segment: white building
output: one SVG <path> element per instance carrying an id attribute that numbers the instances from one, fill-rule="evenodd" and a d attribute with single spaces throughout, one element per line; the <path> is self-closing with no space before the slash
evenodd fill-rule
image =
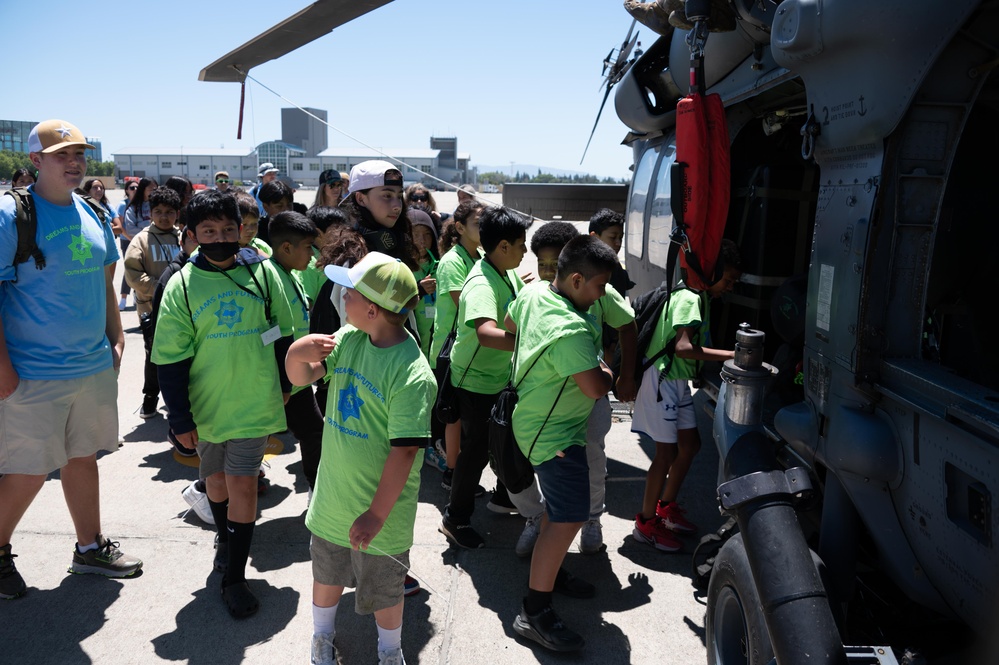
<path id="1" fill-rule="evenodd" d="M 117 177 L 121 179 L 127 176 L 148 177 L 162 183 L 171 176 L 178 175 L 186 177 L 194 183 L 212 186 L 214 173 L 221 170 L 227 171 L 233 180 L 251 184 L 257 183 L 257 157 L 255 151 L 242 149 L 160 147 L 156 148 L 138 148 L 126 147 L 116 152 L 114 156 Z"/>

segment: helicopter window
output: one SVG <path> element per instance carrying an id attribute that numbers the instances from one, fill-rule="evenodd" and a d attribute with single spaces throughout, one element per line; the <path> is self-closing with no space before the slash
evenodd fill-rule
<path id="1" fill-rule="evenodd" d="M 671 144 L 665 146 L 664 156 L 661 161 L 657 172 L 655 188 L 648 228 L 648 259 L 652 264 L 666 267 L 669 247 L 669 238 L 673 225 L 673 218 L 671 206 L 671 167 L 675 160 L 675 145 Z"/>
<path id="2" fill-rule="evenodd" d="M 647 149 L 642 156 L 636 169 L 630 197 L 629 208 L 626 224 L 626 245 L 627 253 L 637 258 L 643 258 L 645 232 L 644 221 L 647 200 L 652 184 L 653 171 L 659 156 L 660 145 Z"/>

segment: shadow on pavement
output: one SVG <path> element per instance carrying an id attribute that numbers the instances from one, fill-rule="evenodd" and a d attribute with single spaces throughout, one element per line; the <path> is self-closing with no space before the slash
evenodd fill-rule
<path id="1" fill-rule="evenodd" d="M 131 580 L 111 580 L 91 575 L 83 576 L 68 574 L 56 589 L 42 590 L 31 587 L 25 597 L 5 603 L 12 609 L 2 615 L 3 635 L 0 660 L 6 663 L 92 663 L 81 646 L 84 641 L 102 629 L 107 621 L 106 611 L 120 597 L 122 584 L 127 584 Z"/>
<path id="2" fill-rule="evenodd" d="M 153 639 L 152 643 L 158 656 L 166 660 L 185 661 L 190 665 L 237 665 L 245 661 L 247 649 L 253 645 L 270 640 L 287 626 L 298 610 L 300 592 L 289 587 L 277 588 L 254 576 L 251 571 L 249 582 L 251 588 L 260 601 L 260 612 L 244 620 L 235 621 L 229 616 L 221 597 L 220 588 L 220 575 L 213 573 L 207 578 L 205 587 L 193 593 L 193 599 L 176 614 L 176 628 Z M 303 652 L 307 653 L 309 636 L 302 637 Z"/>

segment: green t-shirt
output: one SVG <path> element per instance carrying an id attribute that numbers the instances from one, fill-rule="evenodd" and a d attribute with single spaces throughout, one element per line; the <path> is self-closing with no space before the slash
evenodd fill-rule
<path id="1" fill-rule="evenodd" d="M 319 250 L 313 247 L 313 257 L 305 271 L 301 271 L 301 283 L 308 300 L 310 309 L 315 302 L 322 285 L 328 280 L 323 270 L 317 267 L 317 260 L 320 254 Z"/>
<path id="2" fill-rule="evenodd" d="M 436 360 L 442 346 L 454 323 L 457 309 L 450 292 L 460 291 L 468 274 L 480 257 L 477 252 L 473 258 L 461 244 L 454 246 L 443 255 L 437 265 L 436 276 L 437 282 L 436 286 L 437 300 L 435 314 L 434 329 L 429 358 L 432 368 L 436 368 Z"/>
<path id="3" fill-rule="evenodd" d="M 430 348 L 433 334 L 437 294 L 436 289 L 434 293 L 424 295 L 417 304 L 414 314 L 417 324 L 417 329 L 420 339 L 420 346 L 425 356 L 429 356 Z M 414 273 L 417 282 L 429 276 L 433 276 L 437 265 L 436 259 L 431 258 L 420 266 L 419 270 Z"/>
<path id="4" fill-rule="evenodd" d="M 683 327 L 693 327 L 695 331 L 691 341 L 702 346 L 710 346 L 708 328 L 710 318 L 707 309 L 707 296 L 683 287 L 674 291 L 671 295 L 669 305 L 663 314 L 651 339 L 645 358 L 651 358 L 667 344 L 676 337 L 677 329 Z M 699 361 L 680 358 L 675 358 L 666 379 L 695 379 L 699 371 Z M 670 357 L 667 353 L 656 361 L 655 366 L 659 372 L 664 368 Z M 702 315 L 702 298 L 704 302 L 704 311 Z"/>
<path id="5" fill-rule="evenodd" d="M 587 422 L 595 401 L 584 395 L 573 378 L 574 374 L 592 369 L 599 364 L 591 327 L 568 300 L 552 291 L 548 282 L 527 285 L 510 307 L 509 313 L 517 328 L 516 365 L 512 382 L 517 386 L 519 399 L 513 413 L 513 432 L 521 449 L 526 456 L 533 445 L 530 460 L 534 466 L 554 458 L 558 452 L 572 445 L 586 445 Z"/>
<path id="6" fill-rule="evenodd" d="M 405 341 L 388 348 L 376 348 L 366 333 L 346 324 L 336 334 L 336 346 L 327 359 L 329 391 L 322 445 L 322 459 L 311 504 L 306 517 L 306 526 L 316 535 L 344 547 L 350 547 L 349 529 L 358 516 L 369 509 L 391 448 L 391 440 L 417 438 L 425 440 L 430 436 L 430 410 L 436 395 L 436 384 L 428 364 L 415 341 L 408 334 Z M 423 455 L 421 450 L 414 461 L 405 486 L 378 535 L 372 540 L 370 554 L 401 554 L 412 546 Z"/>
<path id="7" fill-rule="evenodd" d="M 288 271 L 271 258 L 273 266 L 281 277 L 283 290 L 289 300 L 289 304 L 294 320 L 294 339 L 297 340 L 310 333 L 309 300 L 305 294 L 302 279 L 304 272 L 296 270 Z M 291 394 L 295 394 L 306 388 L 306 386 L 293 386 Z"/>
<path id="8" fill-rule="evenodd" d="M 273 255 L 273 250 L 270 245 L 261 239 L 256 237 L 254 237 L 250 242 L 248 246 L 269 257 Z"/>
<path id="9" fill-rule="evenodd" d="M 635 314 L 633 308 L 613 286 L 607 283 L 605 295 L 596 301 L 586 313 L 585 317 L 594 334 L 597 353 L 602 356 L 603 352 L 602 336 L 604 324 L 616 329 L 621 327 L 635 320 Z"/>
<path id="10" fill-rule="evenodd" d="M 480 346 L 475 329 L 475 320 L 482 318 L 494 320 L 499 328 L 504 329 L 504 322 L 508 307 L 524 284 L 512 269 L 501 275 L 486 259 L 478 262 L 468 275 L 459 300 L 458 334 L 451 355 L 451 383 L 466 390 L 481 394 L 492 394 L 500 392 L 508 383 L 510 375 L 511 352 Z"/>
<path id="11" fill-rule="evenodd" d="M 282 336 L 292 335 L 295 325 L 281 276 L 269 261 L 248 265 L 237 265 L 225 272 L 204 270 L 189 262 L 167 283 L 160 306 L 151 358 L 154 364 L 170 364 L 192 359 L 188 389 L 192 413 L 201 440 L 217 443 L 239 438 L 263 437 L 285 429 L 286 425 L 274 343 L 264 346 L 260 335 L 277 324 Z M 270 300 L 271 323 L 266 318 L 265 298 Z"/>

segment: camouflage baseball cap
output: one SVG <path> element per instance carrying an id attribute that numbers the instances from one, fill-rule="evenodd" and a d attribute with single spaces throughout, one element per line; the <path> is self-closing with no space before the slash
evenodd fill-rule
<path id="1" fill-rule="evenodd" d="M 329 279 L 337 284 L 357 290 L 360 294 L 386 310 L 396 313 L 408 313 L 407 304 L 418 294 L 417 283 L 411 269 L 398 259 L 379 252 L 370 252 L 352 267 L 326 266 L 324 272 Z"/>

